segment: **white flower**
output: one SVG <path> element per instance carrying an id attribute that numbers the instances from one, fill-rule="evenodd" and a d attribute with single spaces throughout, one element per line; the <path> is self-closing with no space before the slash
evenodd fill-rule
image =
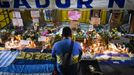
<path id="1" fill-rule="evenodd" d="M 11 34 L 14 35 L 15 33 L 15 31 L 12 31 Z"/>
<path id="2" fill-rule="evenodd" d="M 120 37 L 121 37 L 121 33 L 120 32 L 116 32 L 115 34 Z"/>
<path id="3" fill-rule="evenodd" d="M 2 32 L 2 33 L 7 31 L 4 29 L 0 31 Z"/>

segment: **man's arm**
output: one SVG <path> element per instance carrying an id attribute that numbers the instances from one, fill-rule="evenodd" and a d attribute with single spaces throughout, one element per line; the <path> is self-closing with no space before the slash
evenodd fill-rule
<path id="1" fill-rule="evenodd" d="M 52 57 L 56 58 L 55 49 L 55 43 L 52 49 Z"/>

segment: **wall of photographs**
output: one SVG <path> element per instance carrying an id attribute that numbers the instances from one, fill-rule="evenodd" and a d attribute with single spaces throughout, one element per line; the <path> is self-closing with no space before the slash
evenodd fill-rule
<path id="1" fill-rule="evenodd" d="M 76 9 L 81 12 L 81 18 L 79 20 L 80 23 L 89 24 L 91 24 L 91 22 L 94 18 L 92 17 L 98 17 L 100 19 L 100 23 L 98 24 L 103 25 L 110 24 L 111 28 L 120 27 L 122 30 L 127 31 L 131 31 L 133 32 L 134 30 L 132 25 L 130 29 L 130 24 L 132 24 L 133 26 L 132 20 L 131 22 L 133 15 L 133 11 L 131 10 L 113 10 L 97 9 Z M 68 17 L 68 11 L 73 10 L 71 9 L 42 9 L 27 10 L 23 9 L 25 10 L 16 10 L 20 12 L 21 18 L 24 24 L 24 26 L 27 26 L 32 24 L 33 23 L 40 23 L 38 24 L 43 25 L 47 23 L 50 23 L 54 25 L 60 25 L 62 21 L 63 22 L 70 22 L 69 18 Z M 6 13 L 12 10 L 1 10 L 0 9 L 1 14 L 0 15 L 0 21 L 2 20 L 4 21 L 0 22 L 0 26 L 1 26 L 0 28 L 4 27 L 4 26 L 9 24 L 10 23 L 9 19 L 10 20 L 14 19 L 12 18 L 13 16 L 13 12 L 11 12 L 7 15 L 5 16 L 1 13 L 4 11 L 4 14 L 8 14 Z M 6 17 L 10 16 L 9 17 L 9 18 Z M 33 16 L 36 15 L 38 16 Z M 15 9 L 14 11 L 16 11 Z"/>

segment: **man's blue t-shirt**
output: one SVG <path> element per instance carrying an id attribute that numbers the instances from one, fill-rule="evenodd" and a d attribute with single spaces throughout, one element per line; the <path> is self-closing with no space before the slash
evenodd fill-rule
<path id="1" fill-rule="evenodd" d="M 57 61 L 56 60 L 57 68 L 59 68 L 62 63 L 61 64 L 61 60 L 60 55 L 66 53 L 68 51 L 69 51 L 71 43 L 72 40 L 69 38 L 65 39 L 64 39 L 60 41 L 55 43 L 52 49 L 52 57 L 55 57 Z M 80 44 L 78 42 L 74 42 L 72 53 L 73 55 L 73 61 L 74 63 L 78 63 L 79 57 L 80 53 L 81 55 L 82 50 Z M 58 69 L 58 71 L 59 71 L 59 70 Z"/>

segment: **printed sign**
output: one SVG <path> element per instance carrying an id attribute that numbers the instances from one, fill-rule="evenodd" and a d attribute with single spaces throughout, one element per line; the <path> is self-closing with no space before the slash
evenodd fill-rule
<path id="1" fill-rule="evenodd" d="M 44 36 L 42 36 L 38 38 L 38 41 L 45 41 L 46 37 Z"/>
<path id="2" fill-rule="evenodd" d="M 94 29 L 93 25 L 89 25 L 89 31 L 93 31 Z"/>

